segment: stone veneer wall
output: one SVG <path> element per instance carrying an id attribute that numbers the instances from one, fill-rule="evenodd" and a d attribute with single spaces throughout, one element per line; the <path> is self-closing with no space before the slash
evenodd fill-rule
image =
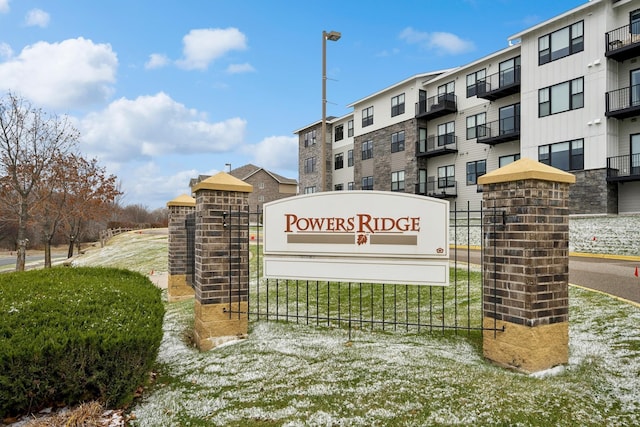
<path id="1" fill-rule="evenodd" d="M 374 190 L 385 191 L 391 191 L 391 172 L 405 170 L 405 192 L 414 194 L 417 181 L 416 149 L 417 135 L 417 126 L 415 118 L 399 123 L 356 137 L 354 141 L 354 176 L 355 188 L 359 190 L 362 188 L 362 179 L 371 169 L 374 180 Z M 399 152 L 391 153 L 391 134 L 401 131 L 405 131 L 405 149 Z M 373 158 L 362 161 L 362 142 L 373 140 Z M 364 162 L 373 162 L 373 167 L 363 168 Z"/>
<path id="2" fill-rule="evenodd" d="M 607 174 L 605 169 L 594 169 L 574 172 L 576 179 L 576 184 L 571 187 L 569 198 L 569 208 L 571 214 L 618 214 L 618 191 L 616 183 L 608 183 L 606 180 Z"/>

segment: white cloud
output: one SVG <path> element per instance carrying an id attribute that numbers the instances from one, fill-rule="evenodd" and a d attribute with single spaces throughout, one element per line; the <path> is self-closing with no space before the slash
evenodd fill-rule
<path id="1" fill-rule="evenodd" d="M 465 53 L 475 49 L 473 42 L 462 39 L 454 34 L 446 32 L 423 32 L 417 31 L 410 27 L 408 27 L 401 32 L 399 38 L 410 44 L 416 44 L 427 50 L 434 50 L 441 54 L 448 54 L 452 55 Z"/>
<path id="2" fill-rule="evenodd" d="M 38 26 L 44 28 L 48 26 L 50 19 L 50 15 L 46 12 L 40 9 L 32 9 L 27 12 L 27 14 L 25 18 L 25 22 L 27 26 Z"/>
<path id="3" fill-rule="evenodd" d="M 16 92 L 41 106 L 65 109 L 78 108 L 106 101 L 113 91 L 118 63 L 117 57 L 109 44 L 96 44 L 84 38 L 77 38 L 51 44 L 46 42 L 41 42 L 25 47 L 19 54 L 8 61 L 0 64 L 0 90 L 10 90 Z"/>
<path id="4" fill-rule="evenodd" d="M 245 147 L 244 152 L 252 158 L 251 162 L 268 170 L 278 170 L 298 171 L 298 138 L 286 136 L 272 136 L 264 139 L 257 144 Z"/>
<path id="5" fill-rule="evenodd" d="M 205 115 L 176 102 L 163 92 L 152 96 L 141 96 L 133 100 L 122 98 L 112 102 L 104 111 L 88 114 L 78 125 L 82 135 L 82 142 L 86 145 L 85 150 L 89 151 L 103 160 L 123 162 L 145 159 L 167 154 L 215 153 L 228 151 L 242 144 L 246 125 L 245 119 L 233 118 L 214 123 L 208 121 Z"/>
<path id="6" fill-rule="evenodd" d="M 140 165 L 135 165 L 135 169 L 131 170 L 130 173 L 122 177 L 125 188 L 125 200 L 131 203 L 145 202 L 144 204 L 151 208 L 156 208 L 165 206 L 167 202 L 182 194 L 190 194 L 190 190 L 189 185 L 190 179 L 198 176 L 199 172 L 194 169 L 178 171 L 169 176 L 163 175 L 163 168 L 153 161 Z"/>
<path id="7" fill-rule="evenodd" d="M 243 73 L 254 72 L 255 70 L 253 66 L 248 63 L 244 63 L 242 64 L 232 64 L 227 67 L 227 72 L 231 74 L 238 74 Z"/>
<path id="8" fill-rule="evenodd" d="M 13 53 L 11 46 L 5 43 L 0 43 L 0 59 L 8 59 L 12 57 Z"/>
<path id="9" fill-rule="evenodd" d="M 9 0 L 0 0 L 0 13 L 8 13 L 10 9 L 9 4 Z"/>
<path id="10" fill-rule="evenodd" d="M 145 69 L 152 69 L 161 68 L 165 66 L 169 63 L 169 59 L 166 55 L 154 53 L 149 56 L 149 60 L 145 63 Z"/>
<path id="11" fill-rule="evenodd" d="M 207 69 L 210 63 L 223 56 L 227 53 L 234 50 L 244 50 L 247 46 L 247 40 L 245 35 L 236 28 L 229 28 L 225 29 L 199 29 L 191 30 L 188 34 L 183 37 L 183 52 L 184 58 L 176 62 L 179 66 L 186 69 L 198 69 L 202 70 Z"/>

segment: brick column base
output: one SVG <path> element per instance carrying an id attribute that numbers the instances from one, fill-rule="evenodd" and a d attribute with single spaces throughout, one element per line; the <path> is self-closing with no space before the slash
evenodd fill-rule
<path id="1" fill-rule="evenodd" d="M 195 303 L 195 338 L 197 347 L 202 351 L 206 351 L 230 341 L 241 339 L 246 337 L 248 333 L 248 314 L 243 314 L 239 315 L 226 313 L 224 310 L 229 308 L 229 303 L 215 304 L 202 304 L 196 300 Z M 242 312 L 247 313 L 248 309 L 248 302 L 232 303 L 233 309 Z"/>
<path id="2" fill-rule="evenodd" d="M 511 368 L 529 373 L 547 369 L 551 367 L 568 363 L 568 322 L 564 322 L 531 327 L 502 321 L 496 321 L 497 328 L 505 327 L 504 331 L 495 333 L 489 330 L 483 332 L 483 356 L 501 366 Z M 493 328 L 495 319 L 485 317 L 482 324 L 486 328 Z"/>
<path id="3" fill-rule="evenodd" d="M 187 275 L 183 274 L 168 275 L 168 289 L 167 287 L 168 295 L 168 302 L 174 302 L 181 301 L 189 299 L 194 298 L 195 293 L 193 287 L 188 284 L 187 279 Z"/>

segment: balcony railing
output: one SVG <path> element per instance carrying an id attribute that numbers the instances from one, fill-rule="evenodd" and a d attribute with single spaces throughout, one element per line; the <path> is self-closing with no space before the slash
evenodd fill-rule
<path id="1" fill-rule="evenodd" d="M 622 119 L 640 115 L 640 84 L 628 87 L 619 89 L 612 91 L 606 93 L 606 106 L 605 115 L 608 117 L 613 117 L 618 119 Z"/>
<path id="2" fill-rule="evenodd" d="M 495 145 L 520 139 L 520 115 L 516 116 L 505 118 L 482 125 L 478 125 L 484 129 L 478 131 L 477 143 L 482 143 L 484 144 Z"/>
<path id="3" fill-rule="evenodd" d="M 418 141 L 416 155 L 418 157 L 433 157 L 453 153 L 457 153 L 457 137 L 452 133 L 448 134 L 440 135 L 437 136 L 433 135 L 428 136 L 426 140 L 422 139 Z"/>
<path id="4" fill-rule="evenodd" d="M 618 156 L 607 158 L 607 181 L 611 182 L 640 181 L 640 153 L 635 154 Z"/>
<path id="5" fill-rule="evenodd" d="M 493 101 L 508 96 L 520 92 L 521 76 L 521 69 L 519 65 L 489 76 L 477 83 L 477 97 Z"/>
<path id="6" fill-rule="evenodd" d="M 432 119 L 452 113 L 457 112 L 457 98 L 455 94 L 451 93 L 441 94 L 429 98 L 428 99 L 419 101 L 416 105 L 416 117 L 419 118 Z"/>
<path id="7" fill-rule="evenodd" d="M 620 62 L 640 55 L 640 23 L 637 22 L 630 25 L 626 25 L 617 29 L 605 33 L 605 56 Z"/>
<path id="8" fill-rule="evenodd" d="M 439 178 L 438 181 L 433 181 L 423 182 L 416 184 L 416 194 L 428 196 L 436 198 L 453 198 L 457 197 L 457 182 L 451 177 L 446 177 L 444 178 Z"/>

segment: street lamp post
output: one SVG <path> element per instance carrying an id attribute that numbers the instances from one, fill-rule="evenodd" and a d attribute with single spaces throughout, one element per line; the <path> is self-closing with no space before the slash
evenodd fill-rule
<path id="1" fill-rule="evenodd" d="M 321 179 L 322 185 L 321 191 L 326 191 L 327 171 L 326 146 L 326 105 L 327 101 L 326 96 L 326 40 L 337 41 L 341 38 L 341 32 L 333 31 L 327 32 L 323 30 L 322 35 L 322 111 L 321 134 L 321 154 L 322 158 L 321 162 L 322 180 Z"/>
<path id="2" fill-rule="evenodd" d="M 225 163 L 225 166 L 229 168 L 229 174 L 231 171 L 231 163 Z"/>

